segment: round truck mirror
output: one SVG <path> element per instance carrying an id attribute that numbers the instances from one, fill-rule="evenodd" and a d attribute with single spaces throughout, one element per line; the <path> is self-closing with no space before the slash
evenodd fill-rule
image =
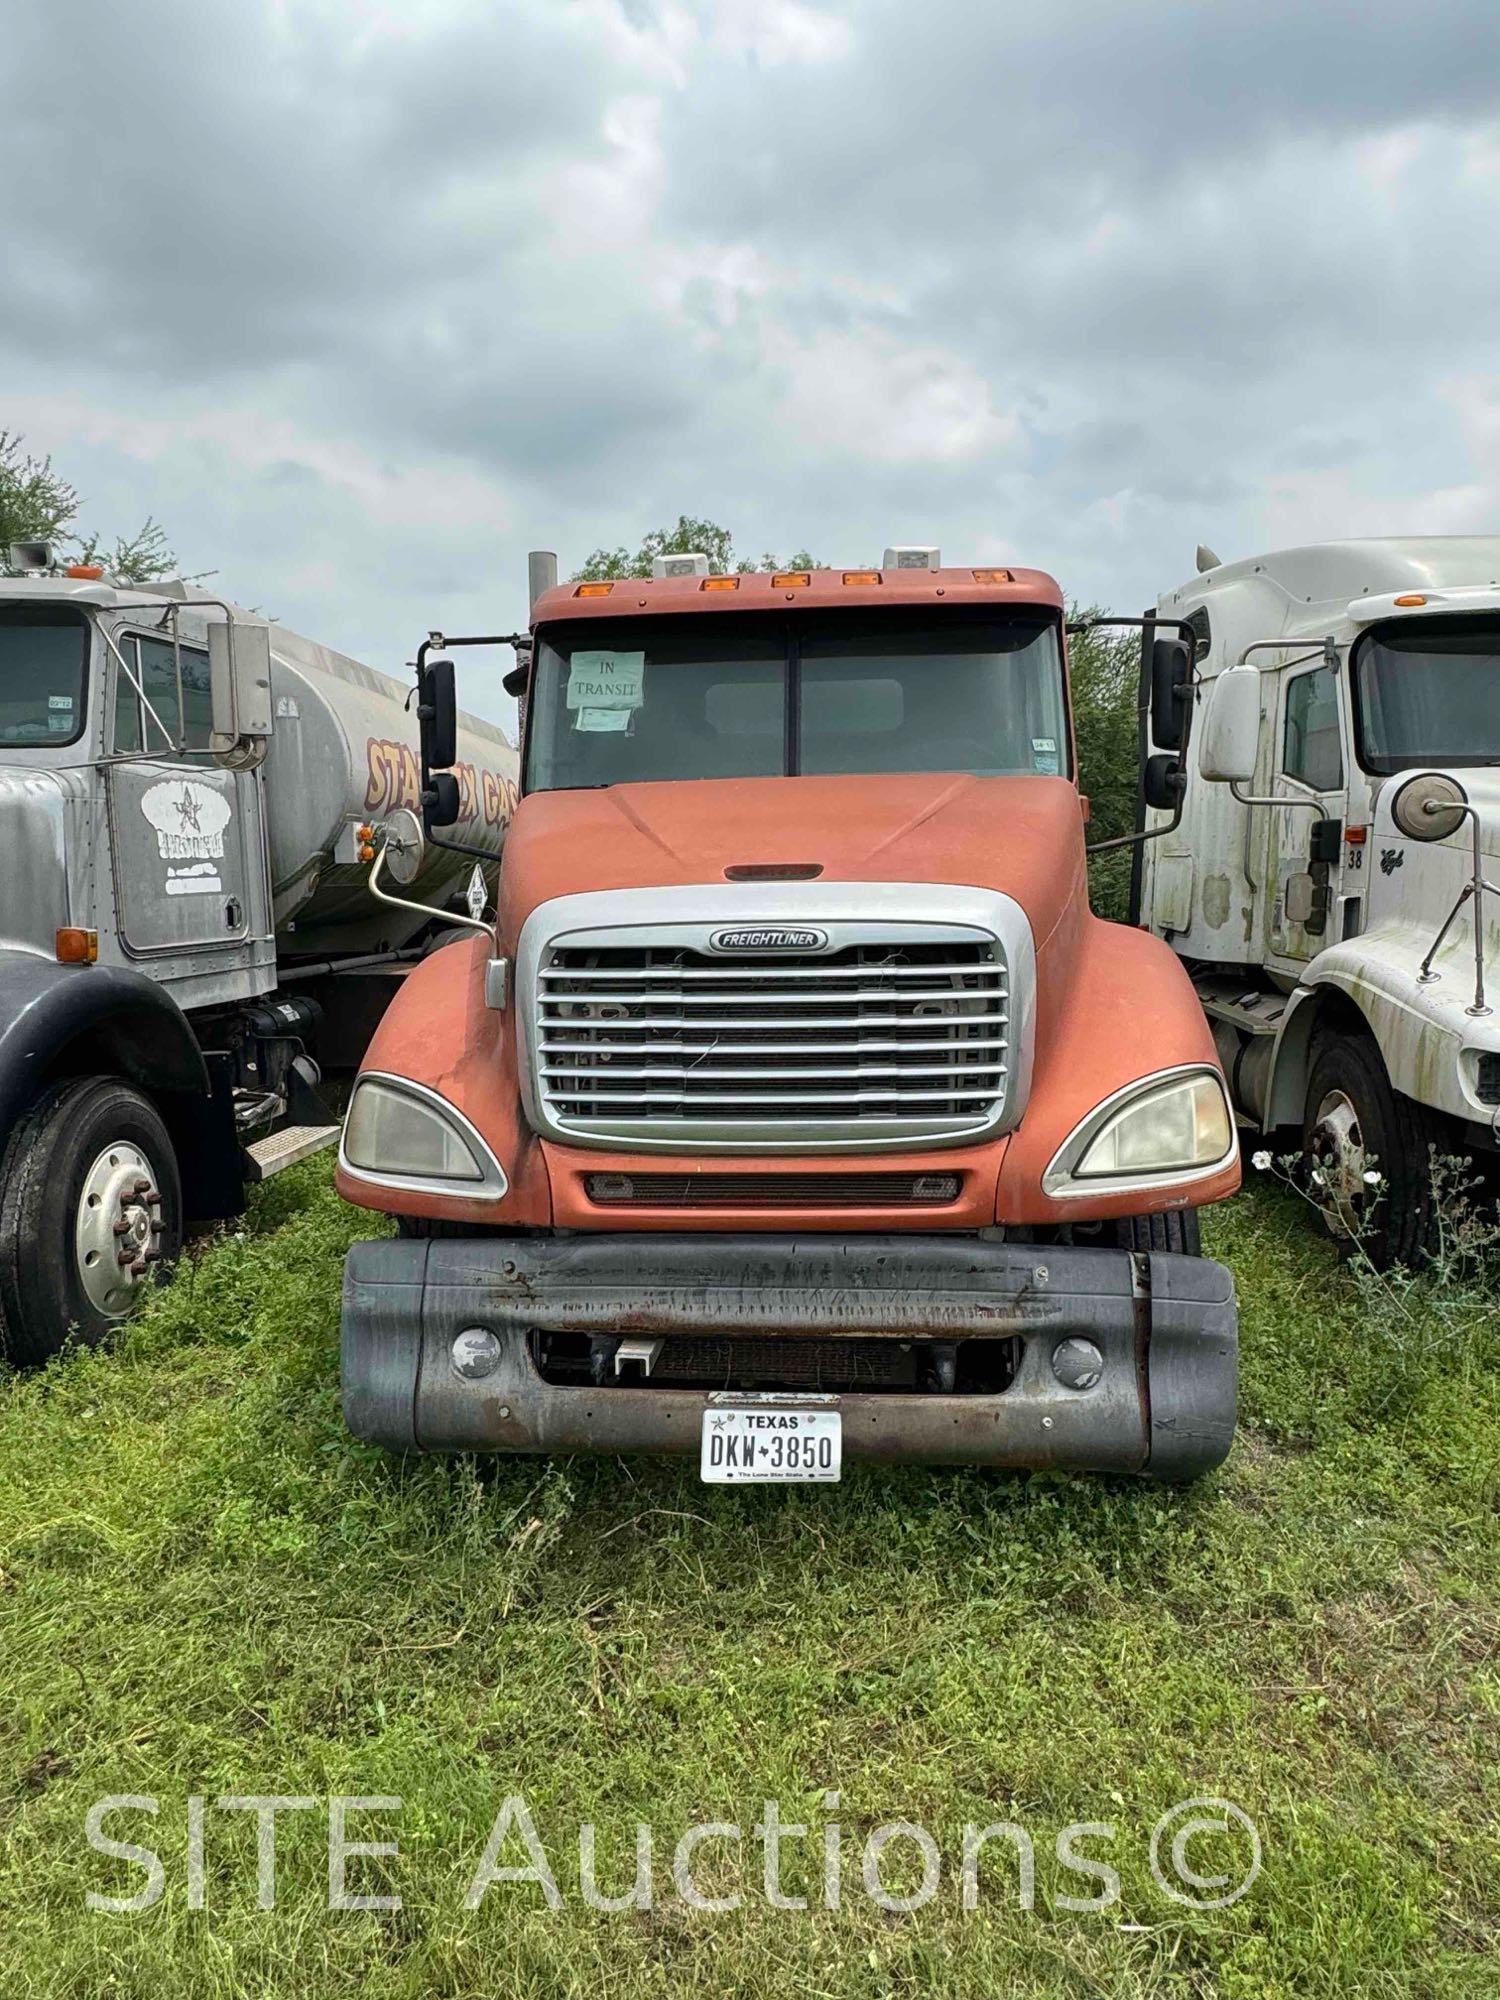
<path id="1" fill-rule="evenodd" d="M 1448 838 L 1462 825 L 1468 801 L 1466 791 L 1455 779 L 1440 773 L 1420 773 L 1405 781 L 1393 797 L 1391 809 L 1392 819 L 1398 830 L 1409 838 L 1423 842 L 1433 842 Z"/>
<path id="2" fill-rule="evenodd" d="M 416 814 L 406 807 L 392 810 L 384 822 L 386 869 L 397 883 L 407 887 L 413 882 L 421 867 L 424 853 L 425 837 L 421 823 Z"/>

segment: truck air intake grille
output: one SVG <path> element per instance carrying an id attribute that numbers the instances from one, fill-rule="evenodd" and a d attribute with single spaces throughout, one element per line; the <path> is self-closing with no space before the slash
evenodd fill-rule
<path id="1" fill-rule="evenodd" d="M 958 1200 L 964 1176 L 950 1172 L 880 1172 L 837 1174 L 807 1173 L 730 1174 L 602 1173 L 585 1175 L 587 1198 L 595 1204 L 620 1207 L 837 1208 L 945 1205 Z"/>
<path id="2" fill-rule="evenodd" d="M 833 1146 L 870 1137 L 916 1141 L 985 1131 L 1000 1115 L 1009 1071 L 1009 998 L 1006 967 L 998 941 L 921 940 L 849 944 L 813 959 L 806 950 L 721 954 L 669 944 L 585 949 L 558 945 L 543 954 L 538 979 L 535 1062 L 539 1097 L 555 1128 L 590 1138 L 681 1138 L 687 1146 L 820 1139 Z"/>

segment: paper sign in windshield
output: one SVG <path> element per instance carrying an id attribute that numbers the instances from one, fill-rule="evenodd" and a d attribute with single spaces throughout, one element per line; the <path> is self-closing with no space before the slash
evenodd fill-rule
<path id="1" fill-rule="evenodd" d="M 625 731 L 628 727 L 631 714 L 642 706 L 644 699 L 645 653 L 610 650 L 576 651 L 571 657 L 567 687 L 567 708 L 574 713 L 574 729 L 588 731 Z"/>

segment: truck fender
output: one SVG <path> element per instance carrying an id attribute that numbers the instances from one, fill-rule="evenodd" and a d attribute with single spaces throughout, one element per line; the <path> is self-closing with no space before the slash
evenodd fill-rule
<path id="1" fill-rule="evenodd" d="M 1257 1122 L 1264 1132 L 1287 1126 L 1301 1127 L 1314 1030 L 1323 1011 L 1317 990 L 1301 986 L 1292 994 L 1275 1034 L 1263 1103 L 1257 1109 Z"/>
<path id="2" fill-rule="evenodd" d="M 1067 1198 L 1047 1195 L 1042 1184 L 1047 1165 L 1080 1122 L 1113 1093 L 1154 1073 L 1189 1064 L 1221 1068 L 1212 1035 L 1187 971 L 1171 947 L 1149 933 L 1089 916 L 1083 923 L 1066 983 L 1053 971 L 1053 1012 L 1038 1028 L 1035 1079 L 1025 1115 L 1009 1143 L 1001 1166 L 997 1194 L 997 1221 L 1043 1224 L 1170 1211 L 1207 1204 L 1235 1192 L 1241 1180 L 1238 1154 L 1209 1179 L 1090 1195 L 1083 1212 Z"/>
<path id="3" fill-rule="evenodd" d="M 68 1075 L 117 1075 L 136 1085 L 156 1103 L 178 1154 L 189 1217 L 198 1221 L 235 1213 L 243 1205 L 240 1166 L 226 1076 L 214 1077 L 186 1016 L 166 989 L 142 973 L 114 966 L 64 966 L 35 954 L 0 951 L 0 1143 L 46 1085 Z"/>
<path id="4" fill-rule="evenodd" d="M 429 1220 L 477 1225 L 549 1227 L 553 1220 L 550 1180 L 540 1141 L 523 1119 L 518 1071 L 513 997 L 504 1012 L 491 1007 L 486 1000 L 485 970 L 492 948 L 489 938 L 470 931 L 464 941 L 449 945 L 413 965 L 380 1021 L 361 1062 L 361 1071 L 379 1071 L 422 1084 L 456 1106 L 476 1127 L 507 1175 L 510 1188 L 501 1200 L 467 1198 L 456 1183 L 454 1194 L 390 1189 L 362 1178 L 341 1156 L 334 1182 L 343 1199 L 357 1206 Z"/>
<path id="5" fill-rule="evenodd" d="M 1477 1107 L 1466 1101 L 1460 1074 L 1460 1050 L 1470 1044 L 1488 1045 L 1493 1029 L 1463 1013 L 1472 989 L 1450 978 L 1428 989 L 1419 982 L 1420 954 L 1430 940 L 1392 932 L 1383 941 L 1376 933 L 1330 947 L 1313 962 L 1286 1010 L 1277 1033 L 1266 1094 L 1264 1129 L 1300 1124 L 1315 1027 L 1333 1017 L 1337 1025 L 1367 1032 L 1377 1045 L 1393 1089 L 1434 1110 L 1465 1119 L 1475 1119 Z"/>

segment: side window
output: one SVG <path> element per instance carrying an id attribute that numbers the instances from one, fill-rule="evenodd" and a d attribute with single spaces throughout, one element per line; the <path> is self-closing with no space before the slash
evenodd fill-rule
<path id="1" fill-rule="evenodd" d="M 1291 679 L 1287 684 L 1282 759 L 1285 774 L 1322 793 L 1340 788 L 1343 782 L 1337 677 L 1325 668 L 1318 668 Z"/>
<path id="2" fill-rule="evenodd" d="M 181 675 L 180 701 L 176 650 L 168 640 L 127 635 L 120 646 L 150 706 L 146 711 L 124 671 L 117 670 L 115 717 L 115 751 L 140 752 L 161 756 L 171 755 L 179 742 L 188 750 L 208 749 L 212 732 L 210 671 L 207 652 L 187 646 L 180 647 Z"/>
<path id="3" fill-rule="evenodd" d="M 135 690 L 123 667 L 115 663 L 116 684 L 113 741 L 113 748 L 116 754 L 138 753 L 142 747 L 140 704 Z M 126 636 L 120 643 L 120 651 L 132 670 L 139 677 L 134 640 Z"/>

